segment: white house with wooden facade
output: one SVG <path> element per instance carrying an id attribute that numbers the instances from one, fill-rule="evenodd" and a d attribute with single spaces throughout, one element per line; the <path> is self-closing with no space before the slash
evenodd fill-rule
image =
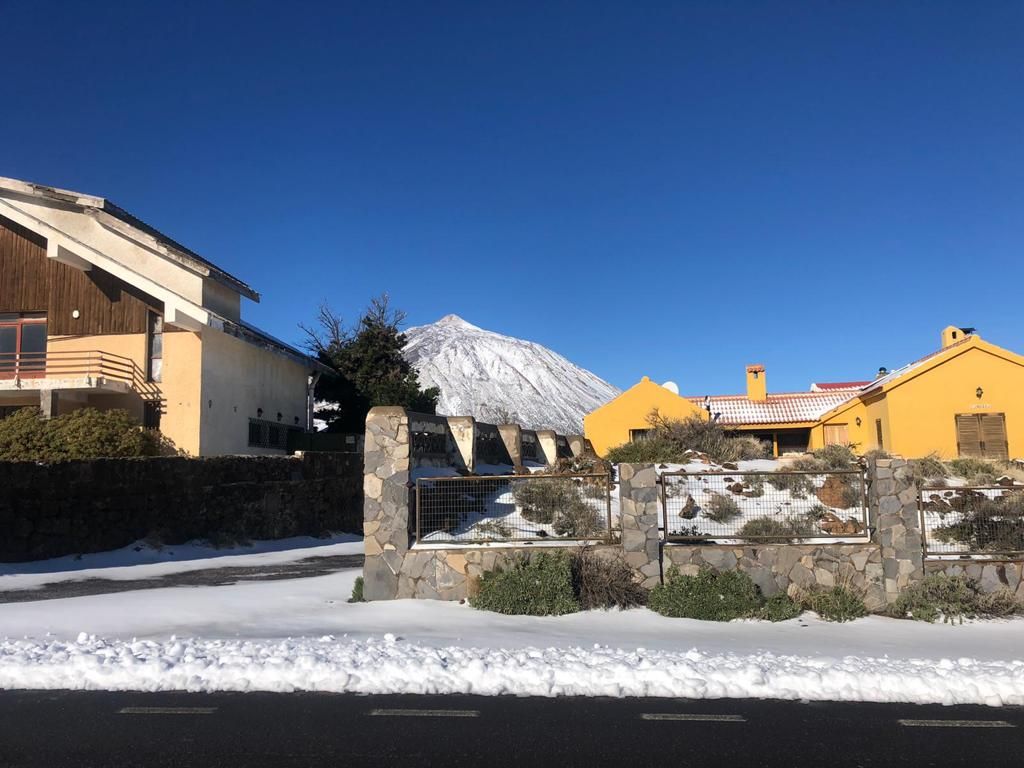
<path id="1" fill-rule="evenodd" d="M 313 386 L 324 368 L 316 360 L 242 321 L 241 299 L 259 301 L 259 294 L 245 283 L 103 198 L 0 177 L 0 418 L 23 406 L 39 406 L 47 417 L 83 407 L 125 408 L 148 426 L 157 427 L 180 449 L 193 455 L 282 453 L 291 432 L 312 430 Z"/>

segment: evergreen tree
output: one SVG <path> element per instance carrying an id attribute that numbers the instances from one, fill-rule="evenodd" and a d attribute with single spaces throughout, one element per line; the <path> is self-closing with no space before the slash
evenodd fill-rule
<path id="1" fill-rule="evenodd" d="M 328 432 L 362 432 L 368 410 L 375 406 L 399 406 L 423 413 L 434 413 L 440 392 L 436 387 L 421 390 L 416 372 L 401 354 L 407 339 L 399 329 L 405 319 L 405 313 L 391 308 L 387 293 L 373 299 L 353 329 L 347 329 L 341 319 L 326 305 L 320 305 L 316 328 L 303 327 L 309 338 L 309 346 L 322 362 L 334 370 L 334 374 L 322 376 L 315 391 L 316 399 L 329 405 L 317 411 L 318 417 L 328 422 Z"/>

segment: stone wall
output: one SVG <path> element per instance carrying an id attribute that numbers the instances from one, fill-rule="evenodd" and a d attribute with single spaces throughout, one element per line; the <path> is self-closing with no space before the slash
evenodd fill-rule
<path id="1" fill-rule="evenodd" d="M 672 566 L 684 574 L 695 574 L 704 566 L 720 571 L 737 569 L 748 573 L 766 595 L 847 584 L 863 593 L 869 609 L 878 611 L 926 574 L 915 488 L 906 460 L 896 457 L 868 462 L 869 540 L 859 543 L 754 544 L 694 546 L 664 542 L 659 527 L 663 519 L 657 475 L 653 464 L 623 464 L 619 466 L 620 542 L 596 547 L 604 556 L 619 557 L 633 569 L 637 580 L 649 589 L 662 582 L 665 572 Z M 398 409 L 374 409 L 368 418 L 365 491 L 366 579 L 364 594 L 370 600 L 410 597 L 456 600 L 471 595 L 475 579 L 485 571 L 506 566 L 512 558 L 551 548 L 533 545 L 429 546 L 411 547 L 410 524 L 414 499 L 410 477 L 430 469 L 409 445 L 409 420 L 417 417 Z M 987 591 L 1008 587 L 1024 600 L 1024 562 L 928 561 L 927 572 L 965 573 L 980 580 Z M 498 427 L 506 445 L 538 434 Z M 579 545 L 567 541 L 566 549 Z"/>
<path id="2" fill-rule="evenodd" d="M 695 575 L 703 567 L 710 567 L 717 571 L 740 570 L 747 573 L 767 597 L 782 590 L 792 593 L 793 588 L 809 589 L 831 587 L 837 584 L 846 584 L 863 591 L 868 609 L 877 610 L 886 604 L 883 576 L 881 548 L 873 544 L 700 546 L 665 545 L 665 559 L 684 575 Z"/>
<path id="3" fill-rule="evenodd" d="M 358 531 L 362 507 L 359 469 L 362 457 L 349 453 L 308 453 L 296 456 L 228 456 L 205 458 L 173 457 L 69 461 L 51 465 L 0 462 L 0 561 L 24 561 L 116 549 L 151 535 L 170 545 L 203 538 L 218 541 L 279 538 L 300 535 L 319 535 L 328 531 Z"/>
<path id="4" fill-rule="evenodd" d="M 965 575 L 978 581 L 983 592 L 989 593 L 1007 589 L 1014 593 L 1018 600 L 1024 601 L 1024 560 L 928 560 L 925 564 L 926 574 L 943 573 L 950 576 Z"/>
<path id="5" fill-rule="evenodd" d="M 376 407 L 368 413 L 366 425 L 363 484 L 364 498 L 364 595 L 367 600 L 381 600 L 399 597 L 428 597 L 438 599 L 461 599 L 467 596 L 471 580 L 483 571 L 505 562 L 514 551 L 529 552 L 530 546 L 508 547 L 495 546 L 439 548 L 435 545 L 413 549 L 415 517 L 415 478 L 450 472 L 468 473 L 477 462 L 478 437 L 491 444 L 482 452 L 492 459 L 497 452 L 512 459 L 518 454 L 521 435 L 527 434 L 536 442 L 537 433 L 522 430 L 516 425 L 478 425 L 471 419 L 438 417 L 412 413 L 396 407 Z M 549 437 L 553 460 L 557 459 L 557 435 L 552 432 Z"/>

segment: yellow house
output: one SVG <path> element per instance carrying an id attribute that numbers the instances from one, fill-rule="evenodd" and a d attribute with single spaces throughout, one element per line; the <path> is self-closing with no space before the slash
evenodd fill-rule
<path id="1" fill-rule="evenodd" d="M 638 383 L 623 392 L 611 401 L 584 416 L 585 436 L 589 439 L 598 455 L 605 455 L 610 448 L 642 438 L 649 432 L 648 416 L 656 409 L 664 418 L 683 419 L 693 415 L 703 415 L 703 411 L 691 401 L 678 395 L 674 390 L 656 383 L 645 376 Z"/>
<path id="2" fill-rule="evenodd" d="M 849 400 L 826 413 L 812 431 L 811 448 L 835 441 L 833 435 L 842 433 L 862 451 L 878 448 L 911 457 L 937 452 L 944 458 L 963 456 L 999 459 L 1024 456 L 1024 357 L 985 341 L 971 330 L 950 326 L 943 330 L 941 349 L 877 379 L 859 390 Z"/>
<path id="3" fill-rule="evenodd" d="M 146 425 L 159 428 L 179 448 L 192 455 L 284 453 L 290 432 L 305 432 L 312 427 L 312 389 L 323 368 L 318 362 L 246 323 L 241 317 L 241 298 L 259 301 L 259 294 L 238 279 L 103 198 L 0 177 L 0 418 L 24 406 L 37 406 L 50 417 L 83 407 L 125 408 Z"/>
<path id="4" fill-rule="evenodd" d="M 664 416 L 679 418 L 700 412 L 737 433 L 753 435 L 772 446 L 774 455 L 811 450 L 829 444 L 851 444 L 861 451 L 880 448 L 914 458 L 935 451 L 944 457 L 971 456 L 1002 459 L 1024 456 L 1024 358 L 983 340 L 971 330 L 950 326 L 942 332 L 942 349 L 893 372 L 882 371 L 876 380 L 812 384 L 808 392 L 768 393 L 764 365 L 746 366 L 747 393 L 685 398 L 644 378 L 639 384 L 585 417 L 585 432 L 600 455 L 619 444 L 644 437 L 648 428 L 647 417 L 655 408 Z"/>

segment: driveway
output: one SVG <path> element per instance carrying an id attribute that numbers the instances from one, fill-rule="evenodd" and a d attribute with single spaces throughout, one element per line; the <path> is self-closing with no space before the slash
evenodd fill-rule
<path id="1" fill-rule="evenodd" d="M 364 556 L 360 554 L 322 557 L 311 557 L 291 562 L 271 565 L 214 568 L 188 571 L 150 578 L 131 580 L 119 580 L 96 578 L 73 581 L 62 581 L 45 584 L 38 588 L 6 591 L 0 593 L 0 603 L 27 602 L 169 587 L 185 587 L 220 586 L 242 582 L 296 579 L 328 575 L 345 569 L 362 568 Z"/>

